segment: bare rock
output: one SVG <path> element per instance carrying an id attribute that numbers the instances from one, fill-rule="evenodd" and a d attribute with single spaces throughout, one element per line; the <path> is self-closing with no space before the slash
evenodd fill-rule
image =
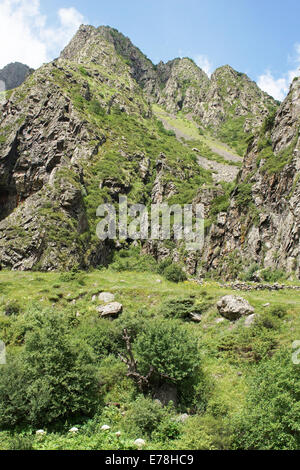
<path id="1" fill-rule="evenodd" d="M 99 296 L 99 300 L 105 303 L 115 302 L 114 301 L 115 299 L 115 295 L 111 293 L 107 292 L 102 292 Z"/>
<path id="2" fill-rule="evenodd" d="M 241 297 L 231 296 L 233 295 L 229 295 L 222 298 L 217 304 L 218 309 L 220 314 L 225 318 L 231 321 L 235 321 L 244 316 L 250 315 L 254 314 L 254 308 L 246 300 Z"/>
<path id="3" fill-rule="evenodd" d="M 123 309 L 123 305 L 117 302 L 111 302 L 113 303 L 109 303 L 103 306 L 99 306 L 97 309 L 97 310 L 101 317 L 114 317 L 122 313 Z"/>

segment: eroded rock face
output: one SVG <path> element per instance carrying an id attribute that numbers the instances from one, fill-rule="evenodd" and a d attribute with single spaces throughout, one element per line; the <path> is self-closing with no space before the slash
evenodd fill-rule
<path id="1" fill-rule="evenodd" d="M 111 245 L 96 239 L 92 240 L 85 199 L 88 195 L 91 182 L 90 166 L 95 164 L 101 147 L 106 143 L 106 129 L 91 120 L 91 110 L 94 118 L 101 112 L 109 114 L 114 107 L 125 114 L 150 115 L 149 107 L 140 88 L 130 74 L 128 67 L 116 53 L 112 45 L 99 36 L 93 48 L 89 42 L 83 51 L 76 49 L 77 42 L 81 44 L 85 34 L 83 27 L 71 43 L 64 57 L 44 66 L 30 76 L 22 86 L 16 89 L 0 109 L 0 260 L 3 267 L 22 270 L 37 268 L 41 270 L 70 269 L 75 265 L 81 268 L 106 264 L 111 252 Z M 140 161 L 141 173 L 146 180 L 148 171 L 146 158 Z M 109 188 L 109 177 L 101 183 Z M 113 193 L 115 183 L 113 179 L 109 189 Z M 111 88 L 115 90 L 113 95 L 104 93 Z M 124 181 L 117 191 L 128 187 Z M 90 71 L 86 71 L 82 64 L 87 65 Z"/>
<path id="2" fill-rule="evenodd" d="M 229 295 L 224 297 L 217 303 L 217 307 L 220 314 L 225 318 L 231 321 L 235 321 L 243 316 L 254 315 L 254 308 L 246 300 L 241 297 L 231 296 L 233 295 Z"/>
<path id="3" fill-rule="evenodd" d="M 300 79 L 295 79 L 291 86 L 290 93 L 284 101 L 275 116 L 274 122 L 271 122 L 265 132 L 255 137 L 250 144 L 238 180 L 238 185 L 231 197 L 230 206 L 226 216 L 226 222 L 222 228 L 217 223 L 212 226 L 207 243 L 207 268 L 226 273 L 228 264 L 233 259 L 239 259 L 247 265 L 251 262 L 272 269 L 280 269 L 300 276 L 299 256 L 300 236 L 300 181 L 299 177 L 300 165 L 300 141 L 299 137 L 300 121 Z"/>

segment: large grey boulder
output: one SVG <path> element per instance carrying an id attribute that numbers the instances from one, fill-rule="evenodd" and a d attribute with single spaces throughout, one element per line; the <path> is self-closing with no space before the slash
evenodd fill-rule
<path id="1" fill-rule="evenodd" d="M 114 317 L 123 312 L 123 305 L 117 302 L 113 302 L 102 306 L 98 306 L 97 310 L 101 317 L 105 318 L 106 317 Z"/>
<path id="2" fill-rule="evenodd" d="M 254 308 L 244 298 L 230 295 L 224 297 L 217 303 L 217 307 L 221 315 L 225 318 L 231 321 L 235 321 L 242 317 L 254 314 Z"/>

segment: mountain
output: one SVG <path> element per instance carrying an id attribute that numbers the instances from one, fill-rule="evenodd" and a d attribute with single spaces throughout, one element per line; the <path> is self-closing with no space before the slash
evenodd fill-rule
<path id="1" fill-rule="evenodd" d="M 186 253 L 181 243 L 151 241 L 143 244 L 143 251 L 159 259 L 170 256 L 176 261 L 184 261 L 188 273 L 200 275 L 208 270 L 229 277 L 236 277 L 240 269 L 248 269 L 251 263 L 299 273 L 298 255 L 299 239 L 299 196 L 298 179 L 299 87 L 295 79 L 288 98 L 280 106 L 245 75 L 225 66 L 217 69 L 210 78 L 191 59 L 185 58 L 155 65 L 121 33 L 109 27 L 96 28 L 83 25 L 57 60 L 40 68 L 15 90 L 1 109 L 0 139 L 0 257 L 2 266 L 16 269 L 67 270 L 77 266 L 82 269 L 109 264 L 115 250 L 130 246 L 132 239 L 123 242 L 101 241 L 96 237 L 97 207 L 103 203 L 117 203 L 120 194 L 126 194 L 130 202 L 149 204 L 164 201 L 174 204 L 202 202 L 205 206 L 206 240 L 203 253 Z"/>
<path id="2" fill-rule="evenodd" d="M 0 71 L 0 81 L 3 81 L 5 84 L 5 90 L 11 90 L 21 85 L 26 79 L 34 70 L 29 67 L 28 66 L 18 62 L 14 62 L 16 63 L 11 63 L 7 65 L 2 69 Z"/>
<path id="3" fill-rule="evenodd" d="M 300 79 L 295 77 L 288 95 L 277 111 L 266 119 L 259 133 L 251 137 L 242 169 L 239 175 L 236 186 L 231 196 L 227 213 L 220 213 L 217 222 L 212 228 L 208 245 L 208 270 L 212 265 L 220 271 L 226 269 L 230 274 L 230 263 L 232 268 L 251 263 L 256 263 L 272 270 L 279 269 L 289 273 L 295 273 L 300 278 L 299 258 L 300 222 L 300 181 L 299 177 L 300 159 Z"/>

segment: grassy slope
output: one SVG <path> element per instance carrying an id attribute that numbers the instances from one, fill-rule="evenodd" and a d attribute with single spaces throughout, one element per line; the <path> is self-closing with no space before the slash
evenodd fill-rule
<path id="1" fill-rule="evenodd" d="M 198 300 L 205 299 L 211 303 L 211 308 L 204 314 L 201 324 L 190 324 L 191 329 L 198 339 L 201 359 L 203 368 L 212 385 L 208 408 L 203 417 L 203 426 L 221 407 L 229 418 L 242 407 L 247 389 L 246 380 L 255 366 L 249 351 L 241 346 L 241 338 L 245 331 L 241 319 L 234 330 L 230 330 L 230 322 L 225 321 L 217 325 L 215 321 L 219 316 L 215 304 L 224 295 L 238 293 L 209 280 L 201 286 L 191 282 L 175 285 L 152 273 L 124 272 L 120 273 L 109 270 L 101 270 L 77 275 L 74 280 L 66 281 L 65 275 L 57 273 L 35 273 L 5 272 L 0 273 L 0 338 L 7 342 L 6 335 L 14 316 L 8 317 L 1 314 L 9 303 L 16 304 L 20 307 L 19 317 L 34 304 L 41 308 L 50 307 L 67 313 L 80 314 L 79 322 L 84 323 L 87 319 L 97 318 L 96 307 L 98 303 L 92 303 L 92 296 L 102 291 L 113 292 L 124 307 L 123 318 L 130 316 L 148 318 L 159 315 L 159 310 L 163 301 L 184 296 L 195 295 Z M 277 349 L 286 346 L 290 347 L 293 341 L 300 338 L 300 291 L 295 291 L 291 296 L 291 291 L 275 292 L 264 291 L 241 293 L 255 308 L 257 313 L 263 314 L 267 309 L 264 304 L 269 303 L 273 306 L 280 305 L 287 307 L 288 315 L 280 321 L 280 326 L 273 332 Z M 34 438 L 34 449 L 95 449 L 132 448 L 132 440 L 124 434 L 121 441 L 116 441 L 112 435 L 104 438 L 101 432 L 91 434 L 83 429 L 77 437 L 71 437 L 66 428 L 65 433 L 49 433 L 46 438 Z M 119 383 L 107 394 L 107 401 L 113 397 L 113 401 L 122 401 L 125 391 L 121 389 L 126 370 L 122 369 Z M 111 424 L 113 433 L 122 428 L 122 415 L 115 416 L 108 407 L 106 421 L 98 424 Z M 0 432 L 0 449 L 6 449 L 8 434 Z M 164 444 L 165 448 L 181 448 L 183 442 L 179 440 Z M 18 348 L 17 329 L 14 338 L 10 338 L 12 346 L 7 349 L 12 352 Z M 148 449 L 161 448 L 162 444 L 148 441 Z M 190 432 L 187 424 L 183 429 L 183 437 Z M 262 345 L 258 342 L 255 348 L 259 350 Z M 158 278 L 162 280 L 161 284 L 156 283 Z"/>
<path id="2" fill-rule="evenodd" d="M 154 104 L 153 109 L 154 114 L 160 119 L 167 124 L 170 128 L 174 130 L 178 138 L 184 139 L 189 147 L 200 145 L 202 155 L 209 160 L 213 160 L 226 165 L 232 165 L 241 167 L 242 162 L 236 152 L 226 145 L 216 139 L 206 132 L 201 135 L 199 131 L 199 128 L 195 122 L 191 119 L 189 119 L 181 113 L 179 113 L 175 116 L 169 114 L 162 108 Z M 222 157 L 222 153 L 226 153 L 231 154 L 235 161 L 230 161 Z"/>

